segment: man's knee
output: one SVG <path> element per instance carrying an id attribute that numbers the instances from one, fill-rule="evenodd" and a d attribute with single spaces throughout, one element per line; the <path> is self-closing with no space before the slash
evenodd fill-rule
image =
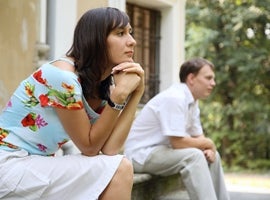
<path id="1" fill-rule="evenodd" d="M 202 150 L 201 150 L 197 148 L 190 148 L 189 151 L 189 159 L 195 162 L 204 162 L 206 161 L 205 156 Z"/>

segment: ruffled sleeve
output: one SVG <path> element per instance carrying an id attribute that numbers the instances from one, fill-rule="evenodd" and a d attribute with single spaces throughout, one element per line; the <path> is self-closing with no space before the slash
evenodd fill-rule
<path id="1" fill-rule="evenodd" d="M 44 66 L 35 72 L 32 77 L 33 77 L 35 84 L 31 86 L 31 83 L 25 83 L 25 89 L 31 93 L 31 89 L 33 89 L 33 86 L 38 88 L 35 90 L 39 93 L 35 95 L 40 103 L 41 107 L 54 107 L 73 110 L 80 109 L 84 108 L 82 101 L 82 89 L 77 76 L 71 72 L 62 70 L 49 64 Z"/>

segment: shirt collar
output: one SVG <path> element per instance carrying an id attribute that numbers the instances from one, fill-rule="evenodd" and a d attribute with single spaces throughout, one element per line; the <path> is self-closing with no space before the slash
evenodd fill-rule
<path id="1" fill-rule="evenodd" d="M 196 104 L 197 102 L 197 100 L 195 100 L 191 92 L 186 83 L 179 83 L 180 87 L 182 87 L 187 100 L 187 102 L 189 106 L 190 107 Z"/>

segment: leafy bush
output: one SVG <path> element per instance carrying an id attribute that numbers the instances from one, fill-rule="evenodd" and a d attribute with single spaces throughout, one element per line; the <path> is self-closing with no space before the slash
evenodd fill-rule
<path id="1" fill-rule="evenodd" d="M 202 121 L 206 134 L 212 138 L 215 142 L 227 167 L 260 168 L 269 168 L 270 150 L 270 106 L 269 102 L 270 96 L 270 56 L 269 52 L 270 40 L 270 4 L 263 1 L 241 0 L 228 0 L 224 1 L 204 0 L 187 0 L 186 19 L 186 58 L 201 56 L 215 63 L 216 81 L 217 85 L 214 93 L 208 100 L 201 102 L 201 115 Z"/>

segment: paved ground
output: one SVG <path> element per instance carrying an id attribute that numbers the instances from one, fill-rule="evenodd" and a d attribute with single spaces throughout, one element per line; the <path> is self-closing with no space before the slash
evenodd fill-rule
<path id="1" fill-rule="evenodd" d="M 261 174 L 243 173 L 226 173 L 225 176 L 225 180 L 231 199 L 232 200 L 270 200 L 270 172 L 268 173 Z M 186 191 L 176 191 L 162 197 L 158 199 L 160 200 L 190 200 Z"/>
<path id="2" fill-rule="evenodd" d="M 226 184 L 230 193 L 231 200 L 270 200 L 270 173 L 259 174 L 245 173 L 227 173 L 226 175 L 225 173 L 225 178 Z"/>

